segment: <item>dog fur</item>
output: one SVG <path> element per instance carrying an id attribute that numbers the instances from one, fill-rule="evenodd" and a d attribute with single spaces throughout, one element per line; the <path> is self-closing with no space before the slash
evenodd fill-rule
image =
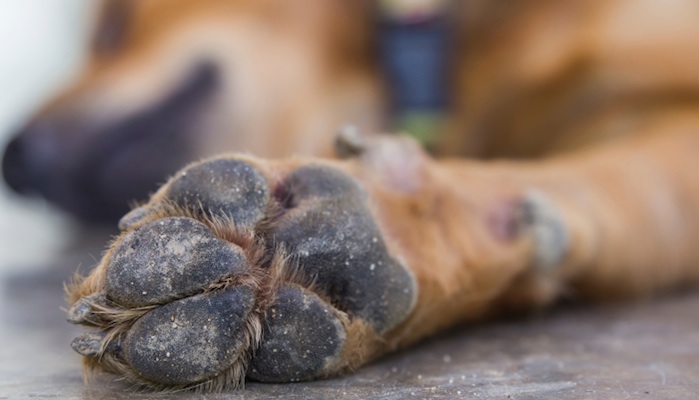
<path id="1" fill-rule="evenodd" d="M 530 0 L 510 5 L 476 0 L 453 5 L 456 30 L 452 65 L 452 101 L 444 131 L 433 147 L 437 155 L 488 159 L 433 158 L 408 139 L 372 134 L 347 161 L 323 161 L 357 180 L 371 198 L 372 212 L 391 252 L 404 260 L 420 288 L 415 306 L 404 323 L 384 335 L 356 333 L 359 356 L 347 356 L 352 367 L 458 323 L 509 310 L 543 307 L 563 296 L 597 300 L 637 297 L 696 283 L 699 279 L 699 251 L 693 243 L 699 234 L 699 186 L 693 171 L 699 170 L 699 55 L 692 51 L 699 40 L 698 9 L 692 1 L 618 1 Z M 205 42 L 224 78 L 193 138 L 193 152 L 177 159 L 182 162 L 224 151 L 248 151 L 258 156 L 328 155 L 336 127 L 349 121 L 369 132 L 379 131 L 387 119 L 387 96 L 371 45 L 374 36 L 370 3 L 327 0 L 154 1 L 129 4 L 128 34 L 114 43 L 99 44 L 85 76 L 36 118 L 47 121 L 80 108 L 79 114 L 101 116 L 110 121 L 127 118 L 168 93 L 200 57 L 193 45 Z M 310 157 L 270 161 L 248 158 L 271 182 L 304 165 L 320 162 Z M 101 290 L 104 266 L 74 290 L 72 301 Z M 160 202 L 171 182 L 152 199 L 150 205 Z"/>

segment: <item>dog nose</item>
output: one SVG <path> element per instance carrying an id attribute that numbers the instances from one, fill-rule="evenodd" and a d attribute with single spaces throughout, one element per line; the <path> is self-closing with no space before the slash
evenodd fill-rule
<path id="1" fill-rule="evenodd" d="M 8 144 L 5 149 L 2 159 L 2 171 L 3 177 L 7 185 L 13 190 L 21 194 L 26 194 L 40 191 L 40 187 L 42 183 L 42 178 L 45 174 L 45 168 L 51 161 L 51 153 L 56 153 L 51 148 L 50 140 L 39 132 L 38 128 L 29 126 L 16 135 Z"/>
<path id="2" fill-rule="evenodd" d="M 3 177 L 7 185 L 16 192 L 23 194 L 30 190 L 31 186 L 26 169 L 26 157 L 24 141 L 22 136 L 18 135 L 11 140 L 5 150 L 2 159 L 2 169 Z"/>

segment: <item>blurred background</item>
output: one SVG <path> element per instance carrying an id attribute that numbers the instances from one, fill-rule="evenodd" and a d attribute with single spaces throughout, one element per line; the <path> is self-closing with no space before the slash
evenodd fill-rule
<path id="1" fill-rule="evenodd" d="M 90 266 L 104 244 L 94 245 L 81 226 L 73 219 L 38 197 L 22 197 L 0 184 L 0 308 L 0 392 L 0 398 L 24 399 L 37 394 L 54 394 L 59 397 L 66 398 L 59 388 L 66 385 L 65 379 L 60 386 L 55 384 L 57 375 L 68 375 L 76 386 L 81 383 L 78 359 L 73 357 L 68 345 L 75 331 L 64 322 L 62 283 L 69 279 L 79 265 Z M 77 71 L 84 58 L 91 14 L 95 3 L 91 0 L 0 0 L 0 142 L 3 148 L 7 142 L 46 99 L 64 86 Z M 109 237 L 109 232 L 93 231 L 102 242 Z"/>
<path id="2" fill-rule="evenodd" d="M 620 308 L 569 310 L 539 322 L 522 321 L 506 322 L 468 330 L 384 360 L 347 378 L 294 385 L 251 385 L 251 398 L 276 395 L 288 398 L 335 398 L 348 392 L 356 398 L 405 398 L 410 396 L 451 399 L 465 396 L 502 399 L 516 393 L 521 398 L 627 398 L 632 397 L 694 399 L 697 392 L 699 333 L 697 314 L 697 294 L 665 299 L 648 306 L 627 305 Z M 90 398 L 155 398 L 147 395 L 124 394 L 122 387 L 110 381 L 88 388 L 83 385 L 78 357 L 70 349 L 69 344 L 77 329 L 64 322 L 62 285 L 78 267 L 85 272 L 95 263 L 110 236 L 116 232 L 114 221 L 105 226 L 85 225 L 39 197 L 21 196 L 9 190 L 3 181 L 0 185 L 0 344 L 0 400 L 41 397 Z M 44 102 L 65 87 L 85 64 L 98 1 L 90 0 L 0 0 L 0 149 L 4 147 Z M 546 26 L 541 41 L 555 50 L 520 56 L 533 65 L 526 79 L 537 79 L 550 71 L 568 45 L 555 32 L 566 32 L 578 15 L 574 6 L 558 15 L 546 15 L 537 26 Z M 360 87 L 348 91 L 350 99 L 330 97 L 340 105 L 363 104 L 367 108 L 351 109 L 344 116 L 376 127 L 380 124 L 370 110 L 382 111 L 375 101 L 377 95 Z M 412 112 L 409 107 L 425 108 L 423 103 L 443 105 L 444 95 L 439 89 L 402 95 L 416 101 L 396 105 L 418 119 L 405 125 L 435 127 L 434 114 Z M 506 82 L 495 91 L 482 94 L 496 105 L 486 113 L 495 124 L 486 128 L 509 130 L 501 110 L 511 111 L 511 82 Z M 304 82 L 299 79 L 286 79 L 305 67 L 292 62 L 267 74 L 281 82 L 259 83 L 277 101 L 284 92 L 276 84 Z M 650 44 L 633 15 L 620 12 L 629 30 L 618 29 L 625 41 L 618 46 Z M 312 108 L 309 119 L 295 128 L 297 132 L 316 132 L 327 137 L 338 121 L 319 121 Z M 326 88 L 290 87 L 289 104 L 295 104 L 296 96 L 312 96 L 315 90 L 324 93 L 308 103 L 323 103 Z M 283 45 L 259 51 L 254 45 L 241 53 L 255 56 L 271 54 L 289 61 Z M 265 70 L 264 57 L 247 65 L 234 58 L 236 73 Z M 624 64 L 613 74 L 600 74 L 615 83 L 627 76 L 628 65 Z M 416 69 L 440 75 L 441 63 Z M 245 127 L 247 110 L 243 108 L 235 121 Z M 628 59 L 613 46 L 606 56 Z M 545 92 L 533 85 L 521 97 Z M 422 43 L 429 52 L 434 46 L 434 37 Z M 645 1 L 646 8 L 663 7 L 659 2 Z M 511 65 L 498 59 L 492 70 Z M 517 42 L 498 36 L 517 50 Z M 614 87 L 604 80 L 596 89 Z M 332 22 L 342 36 L 343 24 Z M 635 8 L 634 1 L 620 1 L 630 8 Z M 235 105 L 251 103 L 233 97 Z M 529 132 L 515 132 L 525 141 Z M 655 44 L 660 48 L 670 48 L 661 40 Z M 487 2 L 473 1 L 474 9 Z M 511 126 L 525 126 L 512 119 Z M 221 145 L 213 140 L 212 149 Z M 429 0 L 423 4 L 441 3 Z"/>
<path id="3" fill-rule="evenodd" d="M 78 70 L 85 57 L 88 33 L 95 2 L 88 0 L 26 0 L 20 1 L 0 0 L 0 100 L 0 142 L 3 149 L 12 135 L 26 123 L 26 119 L 50 96 L 65 85 Z M 21 197 L 2 184 L 0 188 L 0 249 L 0 270 L 12 267 L 25 269 L 39 267 L 49 261 L 60 249 L 68 244 L 70 238 L 78 228 L 73 220 L 46 202 L 37 198 Z"/>

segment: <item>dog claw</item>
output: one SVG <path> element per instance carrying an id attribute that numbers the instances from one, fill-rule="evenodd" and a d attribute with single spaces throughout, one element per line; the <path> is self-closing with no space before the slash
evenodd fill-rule
<path id="1" fill-rule="evenodd" d="M 90 333 L 85 333 L 77 337 L 70 343 L 73 350 L 82 355 L 88 357 L 98 357 L 100 356 L 103 343 L 107 335 L 105 332 L 88 332 Z"/>
<path id="2" fill-rule="evenodd" d="M 67 322 L 74 324 L 81 324 L 89 322 L 92 312 L 90 302 L 85 298 L 79 300 L 69 309 L 67 317 Z"/>
<path id="3" fill-rule="evenodd" d="M 75 302 L 69 310 L 67 314 L 67 322 L 74 324 L 88 324 L 93 323 L 96 317 L 93 309 L 95 304 L 105 304 L 106 300 L 106 296 L 104 292 L 99 292 L 93 295 L 84 297 Z"/>
<path id="4" fill-rule="evenodd" d="M 565 256 L 570 240 L 567 230 L 563 224 L 563 220 L 558 210 L 551 200 L 539 192 L 533 190 L 526 193 L 520 205 L 519 216 L 519 224 L 529 231 L 535 239 L 535 248 L 533 256 L 533 263 L 539 270 L 548 271 L 558 266 Z"/>
<path id="5" fill-rule="evenodd" d="M 358 129 L 353 125 L 346 125 L 340 129 L 336 138 L 334 150 L 336 155 L 340 158 L 344 159 L 358 156 L 366 151 L 366 144 L 364 143 L 364 139 Z"/>

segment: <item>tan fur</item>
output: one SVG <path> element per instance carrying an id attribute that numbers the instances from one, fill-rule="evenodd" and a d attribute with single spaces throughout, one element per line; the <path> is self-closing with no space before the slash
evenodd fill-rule
<path id="1" fill-rule="evenodd" d="M 347 122 L 356 123 L 368 132 L 377 132 L 382 118 L 382 89 L 371 43 L 370 10 L 368 1 L 340 2 L 321 0 L 302 0 L 291 3 L 283 0 L 174 0 L 156 0 L 144 2 L 131 0 L 106 0 L 97 25 L 96 39 L 100 38 L 100 29 L 121 10 L 129 17 L 123 26 L 124 40 L 111 48 L 92 50 L 87 64 L 74 82 L 33 117 L 37 121 L 66 120 L 69 127 L 109 125 L 128 118 L 168 97 L 173 89 L 179 87 L 198 62 L 212 60 L 223 76 L 217 97 L 209 102 L 207 113 L 199 124 L 192 160 L 226 151 L 243 151 L 262 156 L 277 157 L 294 154 L 331 156 L 332 136 L 328 134 Z"/>
<path id="2" fill-rule="evenodd" d="M 370 195 L 375 216 L 393 254 L 401 258 L 412 271 L 419 285 L 419 299 L 408 320 L 381 338 L 359 322 L 344 321 L 350 341 L 340 370 L 350 369 L 394 348 L 404 347 L 455 324 L 513 309 L 529 309 L 547 305 L 563 296 L 595 300 L 644 296 L 699 282 L 699 197 L 699 53 L 698 10 L 692 1 L 661 2 L 626 0 L 608 1 L 534 0 L 505 5 L 484 0 L 458 3 L 460 29 L 455 74 L 455 103 L 449 121 L 449 131 L 438 148 L 441 153 L 525 160 L 497 161 L 435 160 L 400 139 L 372 142 L 365 153 L 350 161 L 327 161 L 358 179 Z M 370 108 L 381 96 L 371 59 L 361 57 L 337 60 L 341 51 L 321 63 L 328 68 L 307 92 L 299 93 L 299 106 L 288 109 L 289 115 L 268 117 L 278 124 L 254 131 L 290 137 L 247 148 L 265 156 L 295 151 L 317 141 L 318 137 L 286 126 L 305 126 L 312 116 L 343 115 L 318 104 L 338 104 L 332 90 L 357 77 L 358 87 L 369 87 Z M 520 199 L 533 190 L 548 199 L 557 210 L 570 240 L 560 263 L 545 271 L 534 264 L 535 238 L 524 229 L 508 238 L 498 238 L 488 220 L 501 203 Z M 244 157 L 264 172 L 271 182 L 278 182 L 291 170 L 314 160 L 296 159 L 269 161 Z M 71 293 L 72 301 L 100 290 L 104 275 L 104 264 Z M 196 9 L 202 16 L 222 5 L 212 0 L 188 8 L 180 2 L 168 5 L 172 21 Z M 324 24 L 312 26 L 346 46 L 352 33 L 364 33 L 362 24 L 339 33 Z M 318 39 L 293 30 L 301 41 L 318 45 Z M 334 21 L 332 10 L 322 9 L 320 19 Z M 142 37 L 158 38 L 159 33 L 148 30 Z M 254 7 L 280 6 L 271 0 Z M 252 3 L 240 1 L 234 7 L 252 7 Z M 162 201 L 162 189 L 150 202 Z M 220 142 L 210 141 L 211 147 L 226 148 Z M 265 53 L 272 62 L 279 54 Z M 331 124 L 321 124 L 327 132 Z"/>
<path id="3" fill-rule="evenodd" d="M 504 308 L 531 309 L 549 304 L 563 294 L 572 298 L 598 300 L 644 296 L 699 282 L 699 251 L 694 244 L 699 231 L 699 186 L 690 172 L 699 169 L 699 135 L 680 131 L 675 134 L 645 137 L 608 147 L 540 162 L 504 162 L 426 161 L 422 167 L 422 186 L 414 193 L 403 193 L 373 184 L 369 174 L 360 177 L 375 198 L 376 212 L 395 248 L 413 270 L 419 282 L 420 298 L 411 318 L 394 336 L 402 345 L 459 322 L 499 313 Z M 525 234 L 506 241 L 498 240 L 488 228 L 488 215 L 500 199 L 520 196 L 533 189 L 548 197 L 559 210 L 565 227 L 572 239 L 561 263 L 549 271 L 537 270 L 532 262 L 532 237 Z"/>

